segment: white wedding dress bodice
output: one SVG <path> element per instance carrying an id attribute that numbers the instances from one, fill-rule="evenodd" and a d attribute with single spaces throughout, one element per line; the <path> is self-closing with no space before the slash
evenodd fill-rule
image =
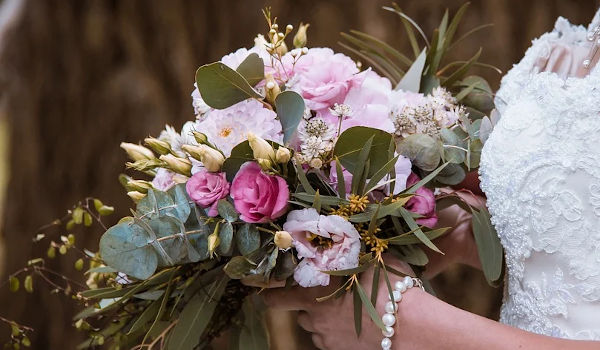
<path id="1" fill-rule="evenodd" d="M 600 68 L 596 68 L 584 78 L 562 78 L 553 72 L 539 72 L 535 67 L 536 59 L 549 55 L 552 46 L 558 42 L 585 46 L 586 27 L 570 25 L 564 18 L 558 18 L 555 30 L 535 40 L 523 59 L 503 78 L 501 88 L 497 94 L 497 106 L 502 116 L 483 149 L 480 172 L 482 187 L 486 194 L 492 219 L 505 249 L 507 269 L 507 288 L 500 321 L 528 331 L 563 338 L 600 340 Z"/>

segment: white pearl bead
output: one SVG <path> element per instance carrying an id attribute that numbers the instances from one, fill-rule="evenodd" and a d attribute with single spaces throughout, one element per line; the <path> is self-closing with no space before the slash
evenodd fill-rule
<path id="1" fill-rule="evenodd" d="M 386 326 L 385 330 L 382 331 L 383 336 L 386 337 L 391 338 L 394 334 L 395 331 L 393 327 Z"/>
<path id="2" fill-rule="evenodd" d="M 397 311 L 398 307 L 395 302 L 391 301 L 388 301 L 385 306 L 385 312 L 388 313 L 394 313 Z"/>
<path id="3" fill-rule="evenodd" d="M 390 339 L 386 337 L 386 338 L 383 339 L 381 343 L 381 346 L 383 350 L 389 350 L 391 347 L 392 343 Z"/>
<path id="4" fill-rule="evenodd" d="M 405 292 L 407 288 L 406 284 L 401 281 L 397 281 L 395 284 L 395 289 L 400 291 L 401 292 Z"/>
<path id="5" fill-rule="evenodd" d="M 412 288 L 414 286 L 414 282 L 412 278 L 410 276 L 406 276 L 404 279 L 404 283 L 407 287 L 408 288 Z"/>
<path id="6" fill-rule="evenodd" d="M 391 296 L 388 292 L 388 299 L 391 300 L 393 295 L 393 301 L 398 302 L 401 300 L 402 296 L 400 292 L 401 291 L 393 290 Z"/>
<path id="7" fill-rule="evenodd" d="M 390 327 L 394 325 L 396 320 L 394 314 L 389 313 L 385 313 L 382 318 L 382 320 L 383 324 Z"/>

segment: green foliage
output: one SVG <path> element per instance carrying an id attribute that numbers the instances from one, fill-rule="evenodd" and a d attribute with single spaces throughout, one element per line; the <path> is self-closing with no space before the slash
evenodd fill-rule
<path id="1" fill-rule="evenodd" d="M 200 93 L 204 101 L 210 106 L 217 109 L 223 109 L 249 98 L 253 98 L 262 99 L 261 95 L 253 89 L 249 82 L 239 73 L 220 62 L 213 63 L 201 66 L 196 72 L 196 82 Z"/>
<path id="2" fill-rule="evenodd" d="M 486 208 L 478 210 L 472 209 L 473 219 L 473 230 L 482 267 L 486 279 L 491 286 L 496 286 L 502 274 L 503 260 L 503 249 L 497 233 L 490 220 L 490 215 Z"/>
<path id="3" fill-rule="evenodd" d="M 257 53 L 250 53 L 240 64 L 236 70 L 248 83 L 250 86 L 254 86 L 264 79 L 264 63 L 263 59 L 259 57 Z"/>
<path id="4" fill-rule="evenodd" d="M 392 157 L 388 152 L 390 147 L 393 143 L 392 135 L 382 130 L 366 127 L 351 127 L 342 133 L 336 143 L 334 150 L 334 155 L 347 170 L 355 176 L 364 169 L 365 162 L 361 162 L 361 152 L 369 140 L 372 139 L 370 150 L 366 155 L 370 164 L 366 178 L 369 178 L 385 165 Z"/>
<path id="5" fill-rule="evenodd" d="M 304 99 L 297 93 L 293 91 L 284 91 L 277 96 L 275 100 L 275 105 L 278 117 L 282 125 L 284 136 L 284 143 L 288 142 L 295 132 L 304 114 L 305 108 Z"/>
<path id="6" fill-rule="evenodd" d="M 247 297 L 242 306 L 242 310 L 244 322 L 239 335 L 239 349 L 248 350 L 260 350 L 269 349 L 269 344 L 266 326 L 263 315 L 264 313 L 265 305 L 259 302 L 259 299 L 255 297 Z"/>
<path id="7" fill-rule="evenodd" d="M 117 270 L 139 279 L 145 279 L 153 275 L 158 266 L 170 266 L 187 262 L 194 262 L 207 258 L 205 237 L 208 230 L 194 203 L 190 201 L 184 189 L 184 185 L 179 185 L 167 192 L 150 190 L 145 198 L 140 201 L 134 213 L 134 218 L 121 222 L 107 230 L 100 240 L 100 255 L 107 265 Z M 229 210 L 226 204 L 222 204 L 222 210 Z M 225 232 L 225 236 L 230 237 L 233 233 Z M 190 219 L 192 209 L 196 215 Z"/>
<path id="8" fill-rule="evenodd" d="M 207 287 L 205 292 L 195 294 L 186 305 L 179 317 L 176 325 L 172 331 L 167 344 L 168 349 L 173 350 L 193 350 L 196 346 L 201 336 L 209 324 L 218 303 L 222 296 L 228 281 L 227 276 L 222 276 Z"/>
<path id="9" fill-rule="evenodd" d="M 415 166 L 426 171 L 431 171 L 438 167 L 441 159 L 441 145 L 440 141 L 428 135 L 422 134 L 414 134 L 400 140 L 397 144 L 397 152 L 402 155 L 410 159 Z"/>

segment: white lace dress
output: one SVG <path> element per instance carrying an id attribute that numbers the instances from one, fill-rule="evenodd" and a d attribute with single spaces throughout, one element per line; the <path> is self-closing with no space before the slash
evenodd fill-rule
<path id="1" fill-rule="evenodd" d="M 504 78 L 497 96 L 497 104 L 502 116 L 483 150 L 480 176 L 494 224 L 505 248 L 508 269 L 507 290 L 501 316 L 501 322 L 532 332 L 563 338 L 600 340 L 600 68 L 595 68 L 586 78 L 569 78 L 565 80 L 552 72 L 539 72 L 533 67 L 536 59 L 548 55 L 552 45 L 558 41 L 575 45 L 583 45 L 585 41 L 586 27 L 570 25 L 564 18 L 558 18 L 555 30 L 535 40 L 523 59 Z"/>

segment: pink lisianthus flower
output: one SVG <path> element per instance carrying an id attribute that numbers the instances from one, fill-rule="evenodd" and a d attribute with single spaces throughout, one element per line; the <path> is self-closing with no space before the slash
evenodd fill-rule
<path id="1" fill-rule="evenodd" d="M 373 71 L 369 70 L 362 73 L 364 79 L 361 84 L 356 84 L 348 93 L 342 103 L 350 108 L 352 114 L 348 116 L 344 116 L 342 121 L 341 128 L 342 132 L 351 127 L 358 126 L 370 127 L 390 132 L 394 132 L 394 125 L 390 116 L 390 98 L 392 91 L 391 83 L 388 79 L 380 76 Z M 339 116 L 332 114 L 331 110 L 327 109 L 320 112 L 319 115 L 330 123 L 338 126 L 339 120 Z"/>
<path id="2" fill-rule="evenodd" d="M 234 201 L 234 205 L 237 211 L 241 214 L 240 218 L 244 221 L 250 223 L 262 223 L 271 221 L 281 216 L 286 212 L 287 204 L 289 197 L 289 189 L 285 180 L 282 177 L 265 174 L 256 162 L 246 162 L 240 169 L 233 180 L 231 188 L 231 196 Z"/>
<path id="3" fill-rule="evenodd" d="M 289 72 L 293 77 L 290 83 L 291 89 L 296 91 L 304 97 L 307 107 L 313 110 L 318 111 L 326 109 L 332 106 L 336 103 L 342 103 L 350 89 L 356 85 L 362 83 L 362 74 L 356 74 L 360 72 L 351 58 L 340 53 L 334 53 L 330 48 L 313 48 L 308 50 L 308 53 L 299 58 L 294 67 L 293 72 Z"/>
<path id="4" fill-rule="evenodd" d="M 436 210 L 436 200 L 433 191 L 425 187 L 421 187 L 416 191 L 414 196 L 406 203 L 405 208 L 409 211 L 421 215 L 421 218 L 416 219 L 416 222 L 421 225 L 432 229 L 437 224 L 438 218 Z M 412 186 L 420 181 L 420 179 L 416 174 L 412 173 L 408 178 L 406 186 L 408 187 Z"/>
<path id="5" fill-rule="evenodd" d="M 358 266 L 360 249 L 360 235 L 352 224 L 342 217 L 335 215 L 325 216 L 320 214 L 313 208 L 292 211 L 288 214 L 286 223 L 283 225 L 283 229 L 292 235 L 294 247 L 302 260 L 295 269 L 294 278 L 302 287 L 327 286 L 330 281 L 330 276 L 322 271 L 350 269 Z M 310 239 L 311 235 L 317 235 L 332 240 L 334 244 L 329 248 L 314 246 Z"/>
<path id="6" fill-rule="evenodd" d="M 225 173 L 212 173 L 205 170 L 201 170 L 193 175 L 186 184 L 186 190 L 191 199 L 202 208 L 209 208 L 207 214 L 212 217 L 217 216 L 218 214 L 217 209 L 218 201 L 226 197 L 229 193 L 230 185 L 225 176 Z"/>
<path id="7" fill-rule="evenodd" d="M 162 191 L 167 191 L 177 184 L 184 183 L 189 179 L 185 175 L 177 174 L 167 169 L 163 168 L 158 168 L 157 172 L 152 182 L 152 186 L 156 189 Z"/>

